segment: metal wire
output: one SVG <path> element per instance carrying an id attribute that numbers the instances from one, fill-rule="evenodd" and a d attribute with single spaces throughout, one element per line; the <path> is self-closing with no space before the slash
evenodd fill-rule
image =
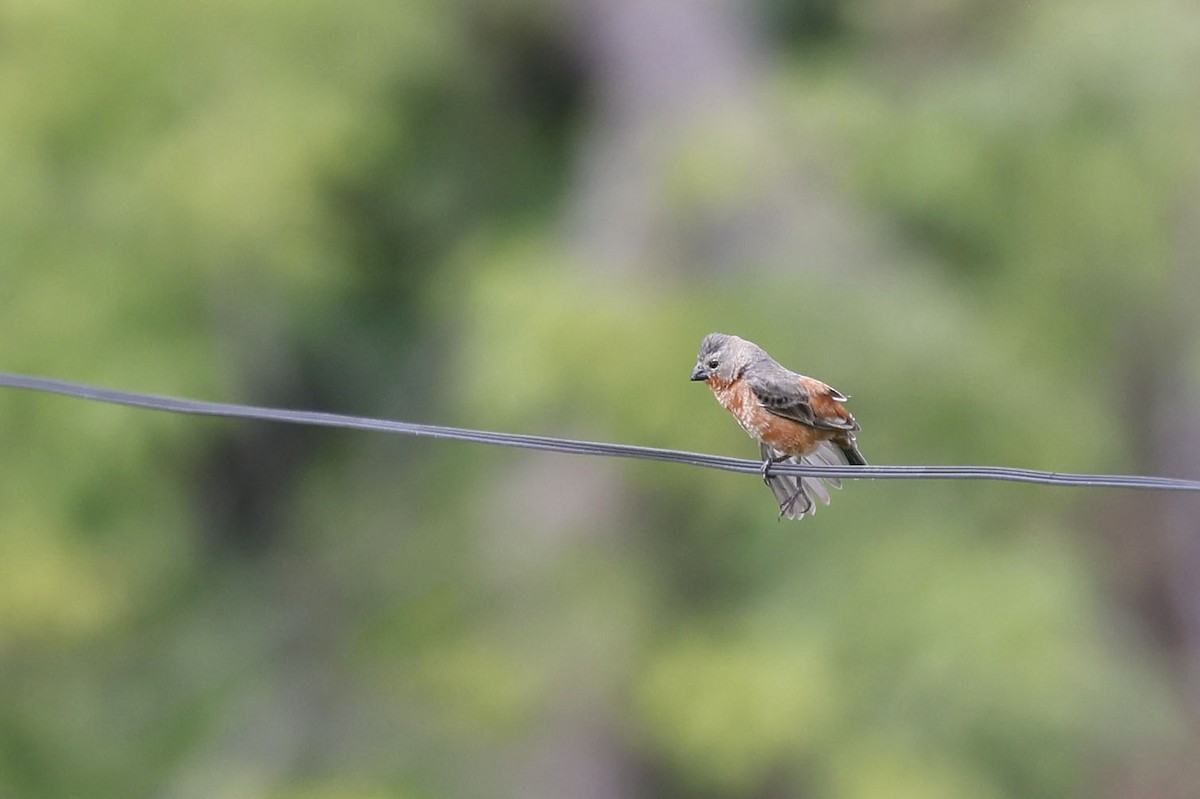
<path id="1" fill-rule="evenodd" d="M 364 430 L 582 455 L 631 458 L 684 464 L 741 473 L 761 473 L 761 461 L 658 448 L 498 432 L 318 412 L 280 409 L 184 399 L 104 388 L 75 382 L 0 372 L 0 386 L 58 394 L 82 399 L 184 414 L 227 417 Z M 1105 475 L 1079 474 L 990 466 L 825 466 L 779 464 L 772 467 L 772 473 L 837 478 L 973 480 L 992 480 L 1061 486 L 1200 491 L 1200 480 L 1132 475 Z"/>

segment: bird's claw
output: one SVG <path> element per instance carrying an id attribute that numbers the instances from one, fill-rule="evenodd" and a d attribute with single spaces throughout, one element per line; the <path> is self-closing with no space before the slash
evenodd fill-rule
<path id="1" fill-rule="evenodd" d="M 786 514 L 792 511 L 798 499 L 804 498 L 805 502 L 803 509 L 800 513 L 801 518 L 815 505 L 801 484 L 798 490 L 781 505 L 778 519 L 782 519 Z"/>

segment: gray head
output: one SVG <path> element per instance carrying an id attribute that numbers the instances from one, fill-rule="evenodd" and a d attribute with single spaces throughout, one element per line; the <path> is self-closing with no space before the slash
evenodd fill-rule
<path id="1" fill-rule="evenodd" d="M 731 382 L 738 377 L 751 362 L 760 357 L 766 356 L 765 352 L 755 344 L 739 337 L 720 333 L 709 333 L 702 342 L 696 364 L 691 374 L 691 381 L 704 381 L 715 375 L 721 382 Z"/>

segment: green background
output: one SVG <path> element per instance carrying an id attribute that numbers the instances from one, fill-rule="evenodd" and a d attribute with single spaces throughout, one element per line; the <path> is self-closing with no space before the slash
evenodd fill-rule
<path id="1" fill-rule="evenodd" d="M 1200 12 L 1192 1 L 685 0 L 249 0 L 182 3 L 7 0 L 0 12 L 0 369 L 164 394 L 753 456 L 757 448 L 689 375 L 701 336 L 716 329 L 755 339 L 782 362 L 851 394 L 865 457 L 880 464 L 990 464 L 1200 477 Z M 392 797 L 1192 798 L 1200 792 L 1200 502 L 1193 496 L 984 483 L 852 482 L 812 519 L 782 523 L 758 478 L 665 464 L 581 458 L 365 433 L 173 416 L 22 392 L 0 392 L 0 796 L 333 799 Z"/>

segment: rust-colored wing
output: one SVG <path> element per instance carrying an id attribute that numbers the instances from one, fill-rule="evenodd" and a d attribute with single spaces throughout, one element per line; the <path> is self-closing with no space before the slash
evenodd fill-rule
<path id="1" fill-rule="evenodd" d="M 860 429 L 852 414 L 844 406 L 846 397 L 831 387 L 817 380 L 793 373 L 775 374 L 752 373 L 748 371 L 745 380 L 764 409 L 778 416 L 817 428 L 836 431 L 855 431 Z"/>

